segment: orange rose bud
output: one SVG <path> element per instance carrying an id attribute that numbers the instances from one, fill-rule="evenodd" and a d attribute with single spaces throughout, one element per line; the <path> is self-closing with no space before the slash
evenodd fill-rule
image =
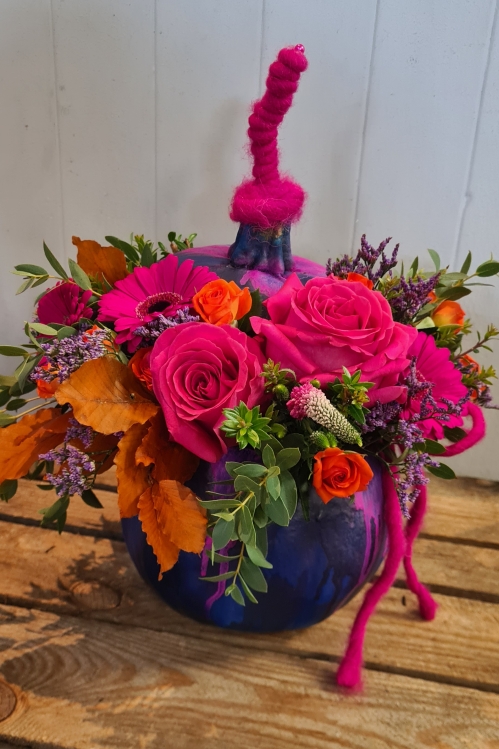
<path id="1" fill-rule="evenodd" d="M 373 289 L 373 282 L 366 277 L 360 274 L 353 272 L 349 272 L 346 280 L 349 282 L 359 282 L 365 286 L 369 289 Z"/>
<path id="2" fill-rule="evenodd" d="M 150 367 L 150 354 L 152 350 L 151 346 L 146 348 L 142 348 L 137 351 L 130 360 L 128 365 L 134 374 L 149 390 L 153 391 L 152 378 Z"/>
<path id="3" fill-rule="evenodd" d="M 445 300 L 436 307 L 431 316 L 434 323 L 438 327 L 449 325 L 456 325 L 460 328 L 463 326 L 465 318 L 465 314 L 459 303 L 452 301 Z"/>
<path id="4" fill-rule="evenodd" d="M 325 504 L 335 497 L 349 497 L 357 492 L 365 490 L 373 477 L 373 473 L 368 463 L 360 454 L 353 452 L 345 452 L 337 447 L 331 447 L 315 454 L 314 459 L 313 478 L 312 483 L 317 493 Z"/>
<path id="5" fill-rule="evenodd" d="M 241 318 L 250 311 L 252 304 L 251 296 L 248 288 L 241 289 L 232 281 L 228 282 L 222 279 L 217 279 L 206 284 L 193 298 L 192 303 L 195 310 L 204 321 L 218 326 L 229 324 Z"/>

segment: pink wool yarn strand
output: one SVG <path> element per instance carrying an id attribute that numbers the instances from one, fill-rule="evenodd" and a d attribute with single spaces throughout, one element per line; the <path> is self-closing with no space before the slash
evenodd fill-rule
<path id="1" fill-rule="evenodd" d="M 352 627 L 346 651 L 338 670 L 336 678 L 338 685 L 352 689 L 359 688 L 361 684 L 361 674 L 363 655 L 363 646 L 366 628 L 369 620 L 381 598 L 387 593 L 394 581 L 405 551 L 405 539 L 403 529 L 402 515 L 397 494 L 389 471 L 383 471 L 384 517 L 388 535 L 388 551 L 385 563 L 381 574 L 366 593 L 360 609 Z"/>
<path id="2" fill-rule="evenodd" d="M 404 557 L 404 566 L 408 588 L 417 596 L 419 604 L 420 613 L 422 618 L 428 621 L 434 619 L 436 613 L 437 605 L 430 592 L 419 580 L 412 563 L 413 546 L 422 526 L 427 507 L 427 490 L 426 486 L 418 486 L 419 493 L 412 506 L 411 513 L 405 529 L 406 545 Z"/>
<path id="3" fill-rule="evenodd" d="M 235 191 L 231 208 L 231 220 L 256 226 L 261 229 L 267 229 L 296 221 L 301 214 L 306 194 L 299 185 L 289 178 L 281 176 L 279 170 L 279 153 L 277 143 L 278 129 L 291 105 L 302 73 L 306 70 L 308 64 L 302 45 L 281 49 L 276 60 L 271 64 L 266 82 L 266 91 L 262 98 L 254 104 L 249 120 L 248 134 L 250 142 L 250 149 L 253 159 L 252 180 L 244 180 Z"/>
<path id="4" fill-rule="evenodd" d="M 468 414 L 472 420 L 472 426 L 465 437 L 457 442 L 447 447 L 444 454 L 445 457 L 451 457 L 459 454 L 469 449 L 479 442 L 485 436 L 486 426 L 484 416 L 480 407 L 474 403 L 467 403 Z"/>

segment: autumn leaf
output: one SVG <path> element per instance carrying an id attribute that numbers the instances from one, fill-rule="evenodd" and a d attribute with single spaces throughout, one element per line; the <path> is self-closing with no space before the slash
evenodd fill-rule
<path id="1" fill-rule="evenodd" d="M 205 543 L 207 519 L 203 510 L 198 503 L 192 491 L 177 481 L 165 480 L 153 484 L 141 496 L 138 502 L 138 515 L 147 539 L 147 543 L 151 545 L 160 567 L 159 578 L 176 564 L 180 550 L 196 553 L 201 553 Z"/>
<path id="2" fill-rule="evenodd" d="M 156 481 L 167 479 L 177 480 L 183 484 L 192 477 L 199 464 L 199 459 L 185 448 L 169 439 L 167 428 L 162 413 L 158 412 L 151 420 L 148 431 L 136 453 L 136 462 L 146 466 L 154 465 L 153 476 Z"/>
<path id="3" fill-rule="evenodd" d="M 178 560 L 179 548 L 169 540 L 159 527 L 157 515 L 152 495 L 154 487 L 150 486 L 140 497 L 138 503 L 138 516 L 145 534 L 147 542 L 152 548 L 160 567 L 158 579 L 162 579 L 163 573 L 171 569 Z"/>
<path id="4" fill-rule="evenodd" d="M 158 412 L 159 406 L 152 401 L 152 394 L 144 388 L 129 368 L 112 356 L 105 356 L 85 363 L 60 385 L 55 394 L 57 401 L 61 404 L 69 403 L 73 408 L 74 416 L 80 423 L 91 427 L 96 431 L 107 435 L 122 431 L 126 432 L 134 424 L 143 424 Z"/>
<path id="5" fill-rule="evenodd" d="M 119 280 L 125 278 L 127 274 L 126 259 L 123 253 L 118 249 L 110 246 L 106 247 L 101 246 L 98 242 L 91 240 L 82 240 L 78 237 L 72 236 L 72 243 L 78 248 L 77 257 L 77 263 L 84 270 L 87 275 L 98 280 L 102 283 L 104 278 L 112 287 Z"/>
<path id="6" fill-rule="evenodd" d="M 148 488 L 147 478 L 149 470 L 143 463 L 137 465 L 135 455 L 148 431 L 148 425 L 134 424 L 130 428 L 119 442 L 117 454 L 114 459 L 117 469 L 116 473 L 118 485 L 118 503 L 121 517 L 134 517 L 138 512 L 137 505 L 139 498 Z"/>
<path id="7" fill-rule="evenodd" d="M 67 429 L 70 413 L 61 415 L 61 410 L 57 408 L 49 408 L 28 414 L 15 423 L 0 430 L 0 483 L 8 479 L 17 479 L 27 474 L 29 470 L 40 454 L 50 451 L 62 443 Z"/>

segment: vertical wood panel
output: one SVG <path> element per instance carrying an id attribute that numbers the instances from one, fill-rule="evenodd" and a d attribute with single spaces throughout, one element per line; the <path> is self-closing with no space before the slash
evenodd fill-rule
<path id="1" fill-rule="evenodd" d="M 281 129 L 281 167 L 293 176 L 310 195 L 302 220 L 293 230 L 293 252 L 324 262 L 330 257 L 342 254 L 349 250 L 354 217 L 358 170 L 362 138 L 376 10 L 376 0 L 352 0 L 347 3 L 316 0 L 300 3 L 289 0 L 267 0 L 265 4 L 262 86 L 270 63 L 280 47 L 301 42 L 305 47 L 310 66 L 301 80 L 294 107 L 288 114 Z"/>
<path id="2" fill-rule="evenodd" d="M 32 262 L 41 264 L 40 256 L 43 238 L 58 252 L 61 248 L 61 225 L 58 160 L 55 126 L 54 72 L 49 0 L 4 0 L 0 5 L 0 96 L 1 106 L 0 129 L 0 255 L 2 266 L 0 278 L 0 311 L 2 343 L 16 343 L 22 339 L 22 320 L 31 319 L 33 300 L 40 290 L 35 290 L 18 297 L 13 296 L 21 281 L 9 272 L 13 265 L 20 262 Z M 3 359 L 1 363 L 2 371 L 7 371 L 13 362 Z"/>
<path id="3" fill-rule="evenodd" d="M 184 233 L 198 231 L 197 244 L 231 243 L 235 236 L 235 228 L 227 214 L 232 191 L 243 174 L 248 109 L 251 101 L 257 97 L 260 55 L 262 0 L 219 0 L 215 3 L 196 0 L 158 0 L 157 15 L 157 130 L 158 236 L 165 241 L 166 232 L 173 230 Z"/>
<path id="4" fill-rule="evenodd" d="M 105 234 L 114 234 L 126 238 L 132 231 L 152 236 L 154 229 L 154 174 L 155 152 L 154 127 L 154 0 L 134 2 L 87 0 L 53 0 L 58 92 L 58 102 L 64 207 L 64 231 L 67 247 L 71 248 L 71 234 L 103 241 Z"/>
<path id="5" fill-rule="evenodd" d="M 499 258 L 498 223 L 499 187 L 499 27 L 496 8 L 496 14 L 488 67 L 484 85 L 469 185 L 465 196 L 466 204 L 458 249 L 456 266 L 458 270 L 470 249 L 475 257 L 473 266 L 490 258 L 491 253 Z M 490 410 L 486 412 L 487 424 L 487 441 L 455 460 L 452 466 L 463 475 L 499 479 L 499 470 L 496 460 L 490 460 L 496 454 L 499 441 L 499 412 Z M 483 281 L 494 283 L 494 287 L 475 287 L 474 293 L 462 301 L 462 305 L 481 333 L 491 321 L 499 328 L 498 279 L 483 279 Z M 493 354 L 484 351 L 481 359 L 484 363 L 493 365 L 499 373 L 499 345 L 495 345 Z M 499 404 L 499 387 L 496 383 L 493 389 L 495 400 Z"/>
<path id="6" fill-rule="evenodd" d="M 401 242 L 404 255 L 424 252 L 427 247 L 436 248 L 445 259 L 451 260 L 458 227 L 462 196 L 466 180 L 488 48 L 494 0 L 456 0 L 452 3 L 421 0 L 416 3 L 381 0 L 373 61 L 372 83 L 360 183 L 360 190 L 354 244 L 365 231 L 374 243 L 390 234 Z"/>

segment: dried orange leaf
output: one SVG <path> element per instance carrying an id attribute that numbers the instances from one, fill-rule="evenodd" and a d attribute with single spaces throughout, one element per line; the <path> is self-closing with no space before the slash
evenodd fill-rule
<path id="1" fill-rule="evenodd" d="M 136 462 L 146 466 L 154 464 L 153 475 L 156 481 L 171 479 L 184 483 L 192 477 L 199 464 L 199 459 L 179 444 L 170 441 L 163 414 L 159 412 L 151 419 L 148 431 L 136 453 Z"/>
<path id="2" fill-rule="evenodd" d="M 147 542 L 152 548 L 160 567 L 159 580 L 165 572 L 172 568 L 178 559 L 179 549 L 175 544 L 171 542 L 161 530 L 158 523 L 158 519 L 153 498 L 153 487 L 149 487 L 140 497 L 138 503 L 138 514 L 143 530 L 146 535 Z"/>
<path id="3" fill-rule="evenodd" d="M 17 479 L 27 474 L 33 463 L 37 460 L 39 455 L 53 449 L 62 443 L 68 424 L 70 414 L 61 415 L 60 409 L 56 408 L 40 410 L 22 417 L 18 422 L 0 430 L 0 483 L 7 479 Z"/>
<path id="4" fill-rule="evenodd" d="M 205 512 L 198 502 L 194 493 L 187 487 L 177 481 L 171 480 L 163 480 L 153 486 L 152 496 L 158 519 L 158 524 L 164 534 L 175 546 L 186 552 L 201 553 L 205 543 L 207 519 Z"/>
<path id="5" fill-rule="evenodd" d="M 143 465 L 136 465 L 135 454 L 148 430 L 148 425 L 134 424 L 119 442 L 117 454 L 114 461 L 117 467 L 116 473 L 118 485 L 118 503 L 121 517 L 131 517 L 137 515 L 138 511 L 137 504 L 140 496 L 145 492 L 148 487 L 147 477 L 149 469 Z"/>
<path id="6" fill-rule="evenodd" d="M 134 424 L 143 424 L 158 412 L 158 405 L 151 400 L 152 394 L 144 388 L 128 367 L 110 355 L 85 363 L 60 385 L 54 396 L 60 404 L 70 403 L 73 409 L 75 418 L 82 424 L 90 426 L 96 431 L 107 435 L 122 431 L 126 432 Z"/>
<path id="7" fill-rule="evenodd" d="M 118 249 L 110 246 L 106 247 L 101 246 L 98 242 L 91 240 L 82 240 L 78 237 L 72 236 L 72 243 L 78 248 L 77 257 L 77 263 L 88 275 L 102 282 L 103 278 L 112 286 L 119 280 L 125 278 L 127 274 L 126 259 L 123 253 Z"/>

